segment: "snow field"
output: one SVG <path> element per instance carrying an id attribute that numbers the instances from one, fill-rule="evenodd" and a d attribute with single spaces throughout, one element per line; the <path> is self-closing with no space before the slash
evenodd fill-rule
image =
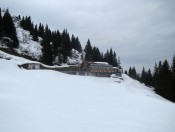
<path id="1" fill-rule="evenodd" d="M 0 132 L 49 132 L 47 131 L 55 132 L 111 132 L 175 132 L 175 104 L 164 99 L 154 93 L 152 89 L 142 85 L 138 82 L 123 74 L 124 81 L 121 81 L 116 78 L 104 78 L 81 76 L 70 75 L 48 70 L 22 70 L 17 67 L 18 60 L 10 60 L 0 59 L 0 107 L 1 105 L 0 114 Z"/>

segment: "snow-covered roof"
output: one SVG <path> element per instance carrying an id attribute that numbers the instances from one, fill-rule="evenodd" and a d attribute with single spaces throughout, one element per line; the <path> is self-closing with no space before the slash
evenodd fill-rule
<path id="1" fill-rule="evenodd" d="M 105 62 L 89 62 L 90 65 L 96 65 L 107 66 L 111 66 L 109 63 Z"/>
<path id="2" fill-rule="evenodd" d="M 95 62 L 93 63 L 98 64 L 109 65 L 109 63 L 107 62 Z"/>

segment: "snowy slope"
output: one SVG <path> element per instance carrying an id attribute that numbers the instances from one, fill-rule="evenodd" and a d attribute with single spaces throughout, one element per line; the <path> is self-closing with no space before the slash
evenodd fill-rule
<path id="1" fill-rule="evenodd" d="M 82 53 L 79 53 L 77 50 L 73 49 L 72 50 L 72 56 L 70 57 L 68 57 L 68 59 L 67 63 L 72 65 L 81 64 L 82 62 Z"/>
<path id="2" fill-rule="evenodd" d="M 40 44 L 42 40 L 43 39 L 39 37 L 39 42 L 31 40 L 34 38 L 30 35 L 30 32 L 25 30 L 24 29 L 20 27 L 20 19 L 16 18 L 18 17 L 13 16 L 13 21 L 16 28 L 17 36 L 17 37 L 19 41 L 19 47 L 14 50 L 17 52 L 17 53 L 29 56 L 37 60 L 39 60 L 41 57 L 42 53 L 41 48 L 42 50 L 42 46 Z M 0 42 L 0 47 L 5 48 L 9 48 L 6 45 L 1 42 L 1 39 Z"/>
<path id="3" fill-rule="evenodd" d="M 11 55 L 0 50 L 0 59 L 12 60 L 10 61 L 15 64 L 15 65 L 27 63 L 40 63 L 36 61 L 31 61 L 27 59 L 20 57 L 16 57 L 18 56 Z M 1 64 L 0 63 L 0 65 L 1 65 Z"/>
<path id="4" fill-rule="evenodd" d="M 116 78 L 103 78 L 69 75 L 53 71 L 45 70 L 22 70 L 18 68 L 16 64 L 19 60 L 10 60 L 0 59 L 0 107 L 0 132 L 175 132 L 175 104 L 170 102 L 155 94 L 151 89 L 144 86 L 125 75 L 123 75 L 124 81 L 120 81 Z"/>
<path id="5" fill-rule="evenodd" d="M 41 37 L 37 38 L 40 40 L 36 41 L 33 41 L 33 38 L 29 31 L 25 30 L 20 26 L 20 22 L 21 20 L 15 16 L 13 16 L 13 21 L 16 28 L 17 35 L 19 42 L 19 47 L 15 49 L 16 52 L 20 54 L 26 55 L 33 58 L 34 59 L 38 60 L 38 62 L 41 58 L 42 54 L 42 48 L 41 43 L 42 39 Z M 73 49 L 72 50 L 72 55 L 70 58 L 69 56 L 66 64 L 61 64 L 64 65 L 69 64 L 73 65 L 76 64 L 80 64 L 82 61 L 82 57 L 81 59 L 82 53 L 79 53 L 77 50 Z M 3 48 L 8 48 L 5 44 L 1 42 L 2 40 L 0 39 L 0 47 Z M 57 62 L 53 62 L 54 64 Z M 4 13 L 3 11 L 2 15 Z"/>
<path id="6" fill-rule="evenodd" d="M 24 29 L 20 27 L 20 20 L 18 19 L 14 16 L 13 18 L 17 33 L 17 35 L 19 42 L 19 48 L 15 50 L 18 52 L 18 53 L 30 56 L 31 57 L 38 60 L 41 58 L 42 53 L 41 48 L 42 50 L 42 46 L 40 44 L 42 39 L 40 37 L 38 42 L 36 41 L 31 40 L 34 38 L 30 35 L 30 32 L 25 30 Z"/>
<path id="7" fill-rule="evenodd" d="M 13 18 L 17 33 L 17 35 L 19 42 L 19 48 L 15 50 L 20 54 L 22 54 L 27 55 L 35 59 L 40 60 L 42 55 L 42 48 L 41 43 L 42 39 L 43 38 L 39 37 L 39 41 L 33 41 L 33 38 L 29 31 L 27 31 L 20 27 L 20 20 L 18 19 L 14 16 Z M 80 64 L 82 61 L 81 55 L 83 55 L 77 51 L 78 50 L 72 49 L 72 56 L 68 58 L 67 64 Z"/>

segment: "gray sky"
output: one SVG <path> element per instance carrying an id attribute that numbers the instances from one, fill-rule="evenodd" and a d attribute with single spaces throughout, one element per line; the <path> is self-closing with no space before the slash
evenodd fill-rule
<path id="1" fill-rule="evenodd" d="M 11 14 L 25 16 L 30 15 L 34 23 L 39 23 L 48 24 L 51 29 L 55 30 L 57 29 L 61 31 L 66 28 L 72 34 L 78 36 L 80 40 L 83 47 L 84 47 L 89 37 L 92 45 L 98 46 L 101 51 L 106 52 L 107 49 L 112 48 L 116 51 L 117 55 L 120 56 L 122 65 L 124 70 L 128 70 L 129 66 L 135 66 L 139 73 L 144 65 L 147 71 L 149 68 L 153 69 L 155 62 L 162 61 L 166 59 L 172 64 L 172 59 L 175 54 L 175 0 L 0 0 L 1 8 L 9 8 Z"/>

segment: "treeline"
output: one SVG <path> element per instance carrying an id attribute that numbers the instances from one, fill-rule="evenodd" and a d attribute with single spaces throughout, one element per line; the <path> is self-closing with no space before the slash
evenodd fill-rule
<path id="1" fill-rule="evenodd" d="M 43 46 L 42 53 L 43 51 L 43 55 L 41 59 L 43 63 L 50 65 L 52 65 L 52 62 L 55 62 L 55 64 L 67 63 L 67 57 L 71 57 L 71 53 L 72 49 L 74 49 L 81 53 L 83 51 L 82 48 L 81 44 L 78 37 L 75 37 L 73 34 L 70 38 L 70 36 L 66 29 L 61 33 L 60 34 L 59 30 L 55 31 L 52 32 L 46 24 L 45 28 L 40 22 L 39 26 L 33 24 L 33 23 L 30 16 L 29 17 L 25 16 L 27 17 L 23 17 L 21 21 L 21 27 L 22 27 L 26 30 L 30 31 L 30 33 L 33 37 L 34 42 L 35 41 L 38 41 L 38 37 L 39 37 L 43 38 L 43 42 L 42 40 L 41 45 Z M 104 54 L 104 56 L 102 52 L 101 53 L 98 47 L 92 47 L 89 38 L 88 40 L 84 50 L 85 54 L 85 60 L 90 61 L 98 61 L 107 62 L 112 65 L 115 66 L 119 66 L 119 62 L 117 60 L 116 52 L 111 49 Z"/>
<path id="2" fill-rule="evenodd" d="M 19 19 L 17 20 L 20 21 L 20 26 L 24 29 L 30 32 L 30 36 L 31 35 L 33 40 L 36 41 L 43 40 L 41 41 L 42 51 L 42 56 L 40 60 L 43 63 L 49 65 L 67 63 L 67 59 L 72 56 L 72 49 L 76 50 L 80 53 L 85 53 L 85 60 L 90 61 L 98 61 L 107 62 L 112 65 L 115 66 L 119 66 L 120 63 L 115 52 L 111 49 L 109 50 L 104 54 L 97 48 L 99 47 L 92 47 L 89 38 L 88 40 L 84 50 L 83 50 L 80 42 L 78 37 L 76 37 L 73 35 L 69 35 L 68 31 L 65 28 L 62 33 L 58 30 L 54 31 L 51 31 L 47 24 L 45 27 L 44 25 L 40 23 L 39 25 L 33 23 L 30 16 L 23 17 L 19 16 L 15 19 Z M 4 33 L 0 35 L 2 36 L 6 36 L 12 39 L 14 43 L 13 45 L 12 43 L 12 49 L 18 47 L 19 43 L 16 34 L 16 30 L 11 16 L 8 10 L 6 10 L 4 15 L 3 18 L 0 18 L 0 31 L 2 28 L 3 32 Z M 6 28 L 8 29 L 6 32 Z"/>
<path id="3" fill-rule="evenodd" d="M 174 55 L 173 61 L 171 67 L 171 69 L 166 59 L 163 63 L 163 65 L 161 61 L 160 60 L 158 67 L 156 63 L 155 65 L 153 77 L 153 84 L 152 84 L 155 88 L 155 92 L 164 97 L 170 100 L 175 102 L 175 57 Z"/>
<path id="4" fill-rule="evenodd" d="M 16 30 L 15 26 L 13 22 L 13 20 L 10 14 L 8 9 L 5 11 L 3 16 L 2 18 L 1 7 L 0 10 L 0 39 L 4 37 L 8 37 L 10 42 L 12 42 L 6 45 L 6 46 L 10 48 L 10 49 L 17 48 L 19 46 L 19 42 L 16 34 Z"/>
<path id="5" fill-rule="evenodd" d="M 108 49 L 107 51 L 104 55 L 103 52 L 99 52 L 101 51 L 97 48 L 99 47 L 92 47 L 89 38 L 85 47 L 85 50 L 84 50 L 86 54 L 85 55 L 85 60 L 89 61 L 93 61 L 91 62 L 96 61 L 107 62 L 111 65 L 115 67 L 120 66 L 120 62 L 119 58 L 117 61 L 117 56 L 115 52 L 115 51 L 112 50 L 112 47 L 109 51 Z"/>
<path id="6" fill-rule="evenodd" d="M 154 87 L 155 92 L 165 98 L 174 102 L 175 102 L 175 57 L 174 55 L 173 60 L 171 66 L 169 65 L 167 60 L 163 61 L 164 62 L 159 61 L 159 64 L 155 63 L 153 74 L 152 75 L 150 68 L 147 72 L 143 66 L 143 69 L 140 78 L 137 74 L 135 68 L 130 68 L 128 74 L 127 71 L 124 72 L 134 79 L 136 79 L 140 81 L 140 82 L 145 84 L 145 85 L 150 87 Z"/>
<path id="7" fill-rule="evenodd" d="M 138 80 L 140 80 L 140 78 L 136 71 L 135 67 L 130 67 L 128 71 L 129 72 L 125 71 L 125 74 L 127 74 L 132 78 Z"/>
<path id="8" fill-rule="evenodd" d="M 41 44 L 42 48 L 42 53 L 41 62 L 48 65 L 58 64 L 65 63 L 67 62 L 67 58 L 70 57 L 71 57 L 72 53 L 71 54 L 72 49 L 74 49 L 81 53 L 82 51 L 82 47 L 80 43 L 79 38 L 74 36 L 73 34 L 70 38 L 70 36 L 66 29 L 61 33 L 59 30 L 53 31 L 51 31 L 47 24 L 45 27 L 44 25 L 40 23 L 38 27 L 37 23 L 35 26 L 33 23 L 30 16 L 27 16 L 22 18 L 20 24 L 22 28 L 30 32 L 30 35 L 32 35 L 34 41 L 38 41 L 40 36 L 40 38 L 42 38 Z"/>

